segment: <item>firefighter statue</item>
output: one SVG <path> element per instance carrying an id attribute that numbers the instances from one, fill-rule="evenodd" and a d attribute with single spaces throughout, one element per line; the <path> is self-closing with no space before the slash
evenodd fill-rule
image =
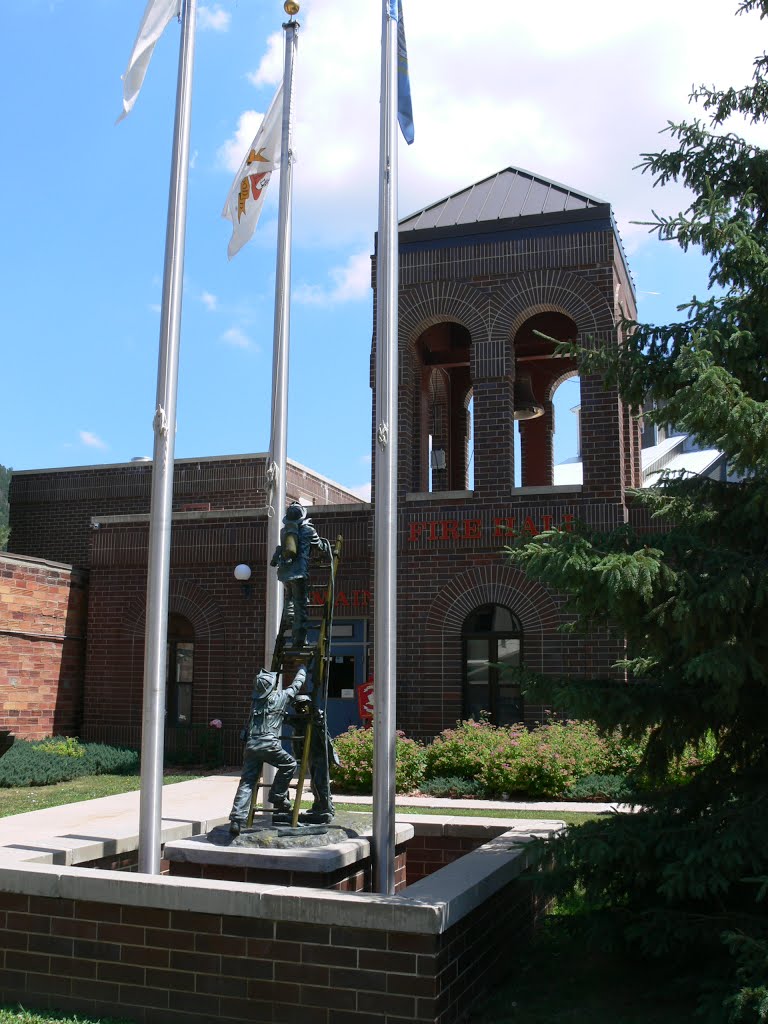
<path id="1" fill-rule="evenodd" d="M 273 804 L 275 815 L 290 812 L 292 806 L 288 795 L 289 785 L 297 765 L 295 758 L 283 748 L 281 741 L 282 726 L 286 713 L 304 684 L 306 677 L 306 667 L 301 665 L 292 683 L 284 689 L 278 686 L 277 673 L 261 669 L 256 678 L 249 718 L 242 737 L 246 742 L 243 770 L 230 815 L 230 834 L 238 836 L 248 819 L 254 788 L 257 784 L 264 764 L 272 765 L 277 770 L 267 798 Z"/>
<path id="2" fill-rule="evenodd" d="M 307 517 L 305 508 L 299 502 L 293 502 L 286 511 L 280 535 L 280 542 L 273 555 L 270 565 L 277 568 L 277 577 L 285 588 L 285 608 L 282 620 L 290 621 L 292 629 L 292 645 L 294 650 L 302 651 L 306 643 L 307 632 L 309 591 L 308 581 L 311 547 L 330 548 L 329 542 L 320 537 Z"/>
<path id="3" fill-rule="evenodd" d="M 319 825 L 328 824 L 334 819 L 335 811 L 331 794 L 330 775 L 331 765 L 339 765 L 339 758 L 328 733 L 324 712 L 314 704 L 313 699 L 306 695 L 299 695 L 294 702 L 294 715 L 290 723 L 294 726 L 293 742 L 297 757 L 302 758 L 307 732 L 310 733 L 308 761 L 311 791 L 313 795 L 313 804 L 311 810 L 299 814 L 299 822 L 306 825 Z"/>

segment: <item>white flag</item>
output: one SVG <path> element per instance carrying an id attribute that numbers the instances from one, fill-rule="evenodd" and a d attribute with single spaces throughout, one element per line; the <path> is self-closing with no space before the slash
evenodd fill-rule
<path id="1" fill-rule="evenodd" d="M 168 24 L 180 12 L 181 0 L 148 0 L 147 4 L 126 71 L 123 77 L 123 110 L 116 123 L 122 120 L 132 109 L 143 83 L 155 45 Z"/>
<path id="2" fill-rule="evenodd" d="M 233 229 L 228 248 L 229 260 L 250 240 L 254 232 L 264 204 L 264 196 L 273 171 L 279 166 L 281 150 L 282 108 L 282 83 L 276 93 L 253 141 L 235 177 L 221 216 L 232 222 Z"/>

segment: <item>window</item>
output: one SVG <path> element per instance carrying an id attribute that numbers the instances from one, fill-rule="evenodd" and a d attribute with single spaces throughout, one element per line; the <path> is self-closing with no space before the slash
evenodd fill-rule
<path id="1" fill-rule="evenodd" d="M 192 721 L 192 701 L 194 658 L 194 630 L 190 622 L 183 616 L 173 613 L 169 615 L 167 645 L 166 723 L 170 726 L 189 727 Z"/>
<path id="2" fill-rule="evenodd" d="M 464 681 L 464 717 L 477 719 L 485 711 L 494 725 L 507 725 L 523 720 L 523 705 L 519 686 L 510 678 L 507 670 L 521 665 L 522 631 L 519 622 L 507 608 L 501 605 L 489 604 L 476 609 L 466 619 L 462 630 Z"/>

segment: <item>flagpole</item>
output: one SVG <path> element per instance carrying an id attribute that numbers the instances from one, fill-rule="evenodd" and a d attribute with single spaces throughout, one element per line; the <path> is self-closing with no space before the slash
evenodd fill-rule
<path id="1" fill-rule="evenodd" d="M 197 0 L 183 0 L 175 118 L 167 221 L 155 415 L 153 420 L 154 440 L 149 535 L 149 547 L 145 641 L 138 871 L 158 875 L 160 870 L 166 675 L 166 656 L 175 430 L 185 239 L 195 25 Z"/>
<path id="2" fill-rule="evenodd" d="M 374 583 L 374 748 L 373 845 L 376 889 L 383 894 L 393 894 L 395 885 L 395 746 L 397 539 L 397 472 L 398 284 L 397 159 L 397 13 L 395 0 L 383 0 L 380 133 L 379 210 L 377 258 L 376 374 L 375 379 L 376 425 L 374 543 L 375 558 Z"/>
<path id="3" fill-rule="evenodd" d="M 285 510 L 287 475 L 287 415 L 290 323 L 292 205 L 293 154 L 292 149 L 292 124 L 295 57 L 299 24 L 292 17 L 299 9 L 298 3 L 285 3 L 285 10 L 291 17 L 283 26 L 285 33 L 282 121 L 275 296 L 273 338 L 272 403 L 270 447 L 270 462 L 267 469 L 270 488 L 270 516 L 267 522 L 267 562 L 280 542 L 281 519 Z M 269 666 L 281 619 L 284 589 L 273 569 L 266 567 L 265 639 L 265 668 Z M 263 781 L 266 788 L 274 775 L 274 770 L 265 764 Z"/>
<path id="4" fill-rule="evenodd" d="M 290 322 L 291 258 L 293 157 L 291 148 L 295 50 L 299 24 L 292 19 L 283 25 L 285 33 L 283 100 L 276 270 L 273 340 L 272 403 L 269 476 L 272 493 L 273 512 L 268 520 L 267 535 L 267 559 L 271 557 L 280 540 L 281 518 L 285 508 L 287 445 L 287 412 Z M 267 569 L 265 629 L 265 664 L 269 661 L 278 631 L 282 608 L 283 588 L 273 570 Z"/>

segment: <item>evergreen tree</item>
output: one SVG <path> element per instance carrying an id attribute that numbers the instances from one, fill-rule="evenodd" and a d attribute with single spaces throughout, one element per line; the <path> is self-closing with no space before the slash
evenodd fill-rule
<path id="1" fill-rule="evenodd" d="M 0 466 L 0 550 L 4 550 L 6 546 L 9 535 L 8 520 L 9 522 L 9 503 L 8 496 L 11 474 L 11 470 L 1 465 Z"/>
<path id="2" fill-rule="evenodd" d="M 768 55 L 756 58 L 752 84 L 743 88 L 697 88 L 692 95 L 704 117 L 667 126 L 674 146 L 643 158 L 642 169 L 654 175 L 656 183 L 683 182 L 696 196 L 687 211 L 671 218 L 653 217 L 659 238 L 701 248 L 711 261 L 709 296 L 680 307 L 681 321 L 660 327 L 626 322 L 623 345 L 606 351 L 580 351 L 583 370 L 602 373 L 636 411 L 650 392 L 665 405 L 649 417 L 694 435 L 702 445 L 725 451 L 734 483 L 669 475 L 660 486 L 632 497 L 656 518 L 659 532 L 644 533 L 625 527 L 604 535 L 550 533 L 509 552 L 531 574 L 568 595 L 577 630 L 603 623 L 626 640 L 626 657 L 611 680 L 530 680 L 529 695 L 648 742 L 642 773 L 646 786 L 641 813 L 612 816 L 571 830 L 554 844 L 553 885 L 562 892 L 582 886 L 590 913 L 580 923 L 648 955 L 695 966 L 702 983 L 701 1010 L 713 1021 L 768 1021 L 768 455 L 768 152 L 725 128 L 730 115 L 740 114 L 755 125 L 768 121 Z M 683 753 L 709 744 L 714 753 L 686 778 L 674 769 Z M 742 0 L 737 11 L 768 16 L 768 0 Z"/>

